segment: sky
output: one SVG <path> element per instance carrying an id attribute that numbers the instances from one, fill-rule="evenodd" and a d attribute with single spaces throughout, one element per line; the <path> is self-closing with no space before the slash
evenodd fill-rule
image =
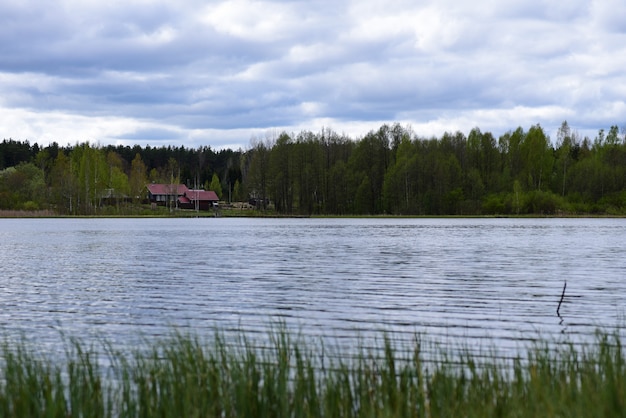
<path id="1" fill-rule="evenodd" d="M 245 149 L 255 140 L 271 138 L 278 132 L 322 131 L 325 127 L 357 139 L 385 123 L 407 125 L 420 137 L 440 136 L 445 132 L 468 132 L 476 127 L 497 137 L 520 126 L 526 130 L 539 123 L 554 141 L 557 130 L 565 119 L 575 132 L 593 139 L 599 129 L 626 128 L 626 3 L 622 0 L 414 0 L 207 1 L 191 0 L 3 0 L 0 4 L 0 137 L 45 145 L 54 141 L 62 145 L 89 141 L 95 144 L 173 146 Z"/>

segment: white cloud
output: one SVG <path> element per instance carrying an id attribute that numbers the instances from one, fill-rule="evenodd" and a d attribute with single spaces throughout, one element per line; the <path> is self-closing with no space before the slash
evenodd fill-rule
<path id="1" fill-rule="evenodd" d="M 295 7 L 288 3 L 247 0 L 230 0 L 215 4 L 208 4 L 201 13 L 201 21 L 215 28 L 217 31 L 253 42 L 271 42 L 287 38 L 301 25 L 295 12 Z"/>
<path id="2" fill-rule="evenodd" d="M 596 30 L 626 34 L 626 25 L 624 24 L 626 21 L 626 5 L 623 1 L 617 0 L 593 0 L 590 6 L 593 25 Z"/>
<path id="3" fill-rule="evenodd" d="M 47 143 L 56 141 L 61 144 L 65 144 L 85 141 L 98 142 L 104 139 L 110 140 L 116 136 L 137 129 L 141 124 L 131 118 L 93 117 L 57 112 L 36 112 L 22 109 L 0 108 L 0 126 L 4 127 L 2 132 L 5 138 L 12 137 L 16 139 L 28 139 L 32 142 L 38 142 Z M 7 126 L 14 127 L 22 134 L 19 138 L 9 134 Z"/>
<path id="4" fill-rule="evenodd" d="M 466 132 L 475 127 L 498 134 L 537 123 L 558 128 L 563 119 L 590 132 L 615 124 L 624 125 L 626 46 L 626 5 L 617 0 L 554 2 L 543 0 L 477 1 L 440 0 L 376 2 L 371 0 L 335 2 L 229 0 L 206 2 L 198 0 L 64 1 L 60 2 L 32 1 L 0 3 L 0 107 L 0 131 L 4 137 L 42 142 L 87 140 L 116 143 L 130 141 L 204 145 L 247 144 L 251 135 L 263 136 L 267 130 L 316 131 L 325 126 L 358 137 L 385 123 L 401 122 L 428 136 L 458 130 Z"/>

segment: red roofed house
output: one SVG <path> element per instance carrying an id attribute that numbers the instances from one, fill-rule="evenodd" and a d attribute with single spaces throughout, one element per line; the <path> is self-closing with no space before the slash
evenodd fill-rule
<path id="1" fill-rule="evenodd" d="M 209 191 L 194 189 L 188 189 L 178 200 L 180 208 L 187 209 L 191 209 L 208 210 L 217 206 L 219 199 L 217 195 L 214 191 Z"/>
<path id="2" fill-rule="evenodd" d="M 191 209 L 208 210 L 218 205 L 219 198 L 214 191 L 210 191 L 190 189 L 183 184 L 159 184 L 153 183 L 147 185 L 149 202 L 158 205 L 166 205 L 168 201 L 172 203 L 176 202 L 177 207 L 184 209 Z"/>

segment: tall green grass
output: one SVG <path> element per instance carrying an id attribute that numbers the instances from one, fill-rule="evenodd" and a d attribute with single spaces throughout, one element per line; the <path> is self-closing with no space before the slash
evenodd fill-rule
<path id="1" fill-rule="evenodd" d="M 70 338 L 61 357 L 46 356 L 26 340 L 16 344 L 5 342 L 0 349 L 0 417 L 414 417 L 613 417 L 626 415 L 626 365 L 618 334 L 600 333 L 594 343 L 583 346 L 567 343 L 536 343 L 518 358 L 504 359 L 495 355 L 479 356 L 466 349 L 452 354 L 441 348 L 425 357 L 422 341 L 417 337 L 412 343 L 396 343 L 392 337 L 382 335 L 373 346 L 358 348 L 350 354 L 335 353 L 331 358 L 321 342 L 299 338 L 284 329 L 269 331 L 264 343 L 252 342 L 243 333 L 236 343 L 218 333 L 208 342 L 192 336 L 173 333 L 171 337 L 150 343 L 131 352 L 119 351 L 105 342 L 91 345 Z"/>

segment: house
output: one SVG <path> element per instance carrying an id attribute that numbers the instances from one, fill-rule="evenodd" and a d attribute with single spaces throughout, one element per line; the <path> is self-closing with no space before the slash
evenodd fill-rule
<path id="1" fill-rule="evenodd" d="M 217 195 L 214 191 L 209 191 L 194 189 L 189 189 L 178 198 L 179 206 L 180 208 L 187 209 L 208 210 L 217 207 L 219 199 Z"/>
<path id="2" fill-rule="evenodd" d="M 214 191 L 208 191 L 197 189 L 190 189 L 183 184 L 161 184 L 153 183 L 147 185 L 149 201 L 153 204 L 164 206 L 169 202 L 173 206 L 183 209 L 191 209 L 208 210 L 217 206 L 219 199 Z"/>
<path id="3" fill-rule="evenodd" d="M 148 193 L 148 198 L 151 203 L 155 203 L 158 205 L 165 205 L 169 202 L 173 202 L 178 199 L 178 197 L 183 195 L 188 189 L 185 185 L 181 184 L 161 184 L 153 183 L 147 185 Z"/>

